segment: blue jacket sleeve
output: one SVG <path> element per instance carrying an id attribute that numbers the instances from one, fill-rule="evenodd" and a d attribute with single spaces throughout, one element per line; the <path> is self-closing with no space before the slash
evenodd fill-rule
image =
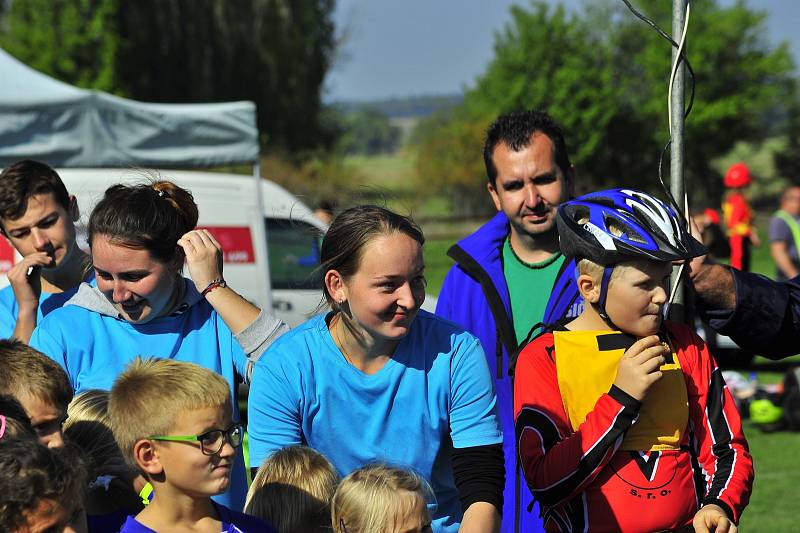
<path id="1" fill-rule="evenodd" d="M 301 400 L 302 374 L 297 367 L 287 363 L 280 351 L 270 349 L 254 367 L 248 401 L 248 422 L 250 465 L 256 467 L 275 451 L 284 447 L 302 443 L 302 419 Z"/>
<path id="2" fill-rule="evenodd" d="M 435 314 L 457 324 L 475 336 L 479 337 L 485 349 L 487 340 L 485 337 L 488 331 L 495 332 L 495 327 L 493 321 L 490 325 L 479 319 L 485 315 L 491 318 L 491 314 L 485 300 L 480 284 L 466 273 L 459 265 L 453 265 L 446 276 L 438 298 Z"/>
<path id="3" fill-rule="evenodd" d="M 460 347 L 453 359 L 451 373 L 451 399 L 450 416 L 451 439 L 455 448 L 463 448 L 503 443 L 503 437 L 497 410 L 497 402 L 494 386 L 484 354 L 479 341 L 470 335 L 462 335 L 470 340 Z"/>
<path id="4" fill-rule="evenodd" d="M 453 315 L 453 303 L 454 299 L 453 295 L 456 288 L 454 278 L 458 273 L 454 272 L 458 269 L 457 265 L 453 265 L 446 275 L 437 300 L 435 315 L 455 321 L 455 317 Z"/>
<path id="5" fill-rule="evenodd" d="M 731 269 L 734 279 L 736 295 L 736 309 L 732 311 L 707 310 L 706 315 L 712 327 L 721 333 L 729 336 L 740 346 L 757 351 L 759 355 L 777 359 L 800 352 L 797 336 L 800 332 L 800 276 L 785 282 L 778 282 L 758 274 Z"/>

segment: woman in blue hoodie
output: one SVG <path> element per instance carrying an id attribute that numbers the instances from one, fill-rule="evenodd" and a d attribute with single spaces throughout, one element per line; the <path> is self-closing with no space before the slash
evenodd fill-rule
<path id="1" fill-rule="evenodd" d="M 108 389 L 129 362 L 139 355 L 169 358 L 196 363 L 219 373 L 228 380 L 234 399 L 236 380 L 248 382 L 252 364 L 269 344 L 287 329 L 281 321 L 261 311 L 227 286 L 222 275 L 221 247 L 207 230 L 195 230 L 199 212 L 190 192 L 168 181 L 158 181 L 151 184 L 111 186 L 92 212 L 88 226 L 88 236 L 96 277 L 96 287 L 85 283 L 65 306 L 49 314 L 33 333 L 30 344 L 55 360 L 65 368 L 76 392 L 93 388 Z M 234 474 L 241 476 L 234 499 L 221 501 L 233 508 L 242 509 L 245 488 L 243 462 Z M 181 273 L 185 262 L 192 279 L 184 278 Z"/>

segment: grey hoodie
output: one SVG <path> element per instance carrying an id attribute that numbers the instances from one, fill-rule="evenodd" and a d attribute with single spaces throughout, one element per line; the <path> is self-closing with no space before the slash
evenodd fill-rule
<path id="1" fill-rule="evenodd" d="M 280 319 L 261 310 L 257 318 L 242 331 L 234 336 L 248 358 L 246 375 L 241 377 L 245 383 L 249 383 L 255 363 L 259 360 L 263 353 L 276 339 L 289 330 L 288 326 Z M 98 288 L 88 283 L 82 283 L 75 295 L 66 302 L 65 306 L 73 305 L 111 317 L 122 320 L 121 316 L 114 306 Z M 185 286 L 184 294 L 181 302 L 172 315 L 180 315 L 203 300 L 190 278 L 183 278 Z"/>

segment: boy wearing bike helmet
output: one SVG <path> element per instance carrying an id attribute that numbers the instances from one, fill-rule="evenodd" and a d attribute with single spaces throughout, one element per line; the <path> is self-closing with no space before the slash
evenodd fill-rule
<path id="1" fill-rule="evenodd" d="M 701 244 L 689 236 L 674 209 L 646 193 L 625 189 L 615 189 L 586 195 L 561 205 L 557 215 L 561 250 L 578 261 L 577 286 L 586 304 L 582 315 L 534 339 L 520 354 L 516 372 L 514 407 L 519 459 L 529 486 L 542 507 L 547 531 L 606 531 L 643 532 L 678 530 L 692 525 L 697 532 L 733 531 L 749 498 L 753 477 L 752 462 L 736 408 L 719 371 L 702 340 L 687 326 L 662 320 L 662 312 L 669 298 L 669 277 L 673 261 L 683 261 L 705 253 Z"/>

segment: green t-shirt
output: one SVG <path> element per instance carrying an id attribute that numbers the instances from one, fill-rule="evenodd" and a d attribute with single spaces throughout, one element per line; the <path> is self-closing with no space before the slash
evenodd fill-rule
<path id="1" fill-rule="evenodd" d="M 564 256 L 559 252 L 544 261 L 537 263 L 525 263 L 513 252 L 508 236 L 503 244 L 503 262 L 504 274 L 509 290 L 513 323 L 517 341 L 522 342 L 527 336 L 531 328 L 536 324 L 542 321 L 551 292 L 559 271 L 564 261 Z"/>

